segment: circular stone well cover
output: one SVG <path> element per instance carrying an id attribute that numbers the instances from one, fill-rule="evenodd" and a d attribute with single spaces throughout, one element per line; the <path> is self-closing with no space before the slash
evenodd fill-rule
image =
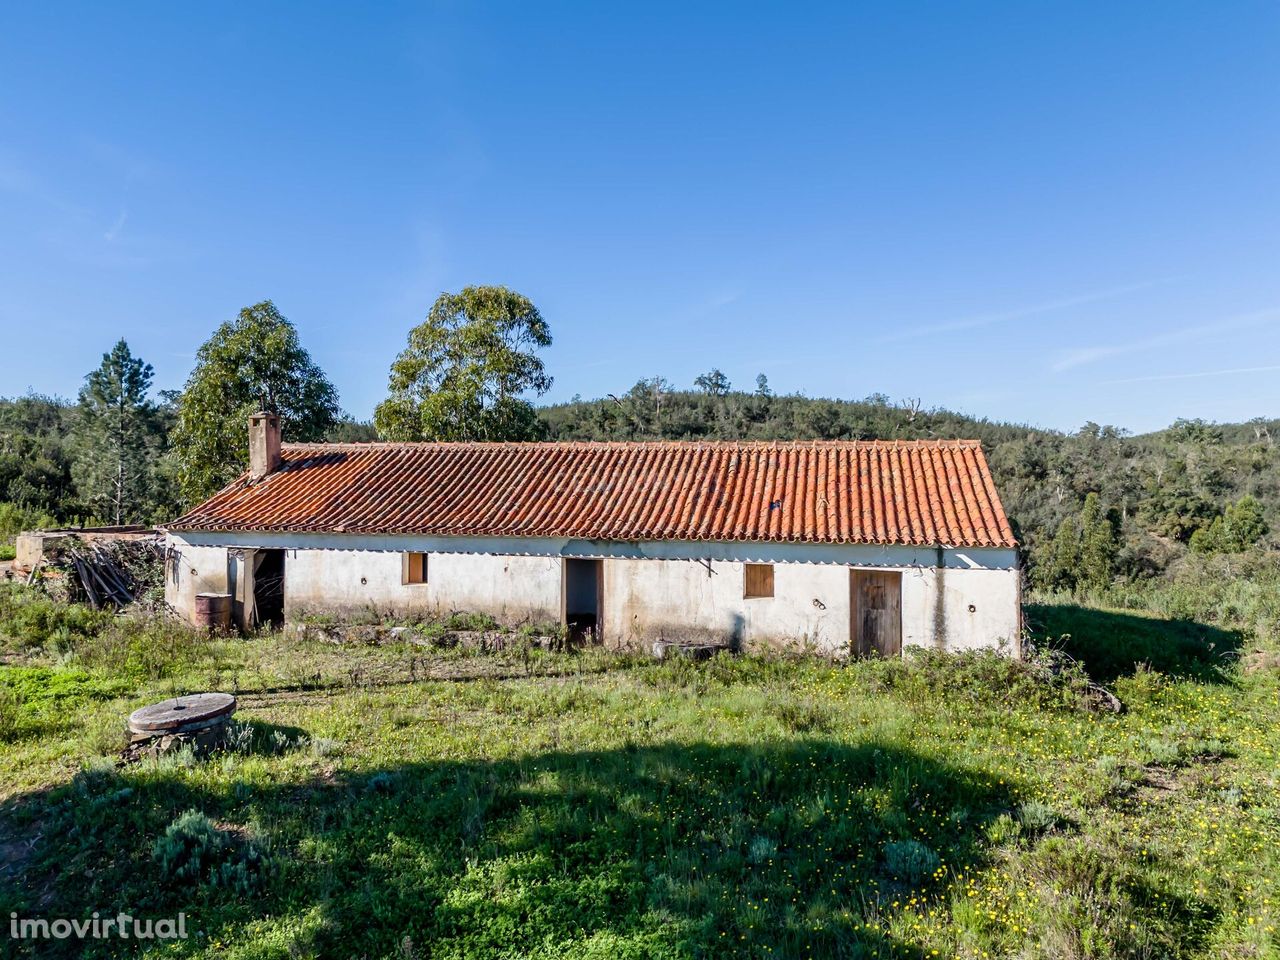
<path id="1" fill-rule="evenodd" d="M 129 717 L 129 728 L 135 732 L 154 732 L 159 733 L 198 723 L 210 721 L 234 713 L 237 701 L 231 694 L 207 692 L 181 696 L 135 710 Z"/>

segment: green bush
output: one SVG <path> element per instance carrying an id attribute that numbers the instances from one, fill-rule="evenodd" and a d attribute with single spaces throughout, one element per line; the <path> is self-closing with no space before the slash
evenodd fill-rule
<path id="1" fill-rule="evenodd" d="M 1255 550 L 1244 554 L 1207 556 L 1191 552 L 1175 562 L 1162 578 L 1133 582 L 1091 595 L 1088 600 L 1095 605 L 1148 612 L 1170 618 L 1191 621 L 1227 629 L 1245 629 L 1266 637 L 1280 635 L 1280 554 Z"/>
<path id="2" fill-rule="evenodd" d="M 1051 830 L 1061 822 L 1061 818 L 1055 809 L 1042 801 L 1032 800 L 1021 803 L 1017 811 L 1017 820 L 1021 828 L 1029 834 L 1037 835 Z"/>
<path id="3" fill-rule="evenodd" d="M 201 812 L 188 809 L 167 827 L 164 835 L 156 840 L 152 852 L 164 880 L 171 883 L 179 881 L 200 881 L 225 861 L 232 844 L 230 836 L 219 829 Z"/>
<path id="4" fill-rule="evenodd" d="M 97 633 L 112 620 L 113 615 L 105 611 L 96 611 L 86 606 L 55 601 L 41 590 L 18 583 L 0 584 L 0 640 L 21 648 L 51 647 L 56 653 L 65 653 L 72 649 L 82 640 Z"/>
<path id="5" fill-rule="evenodd" d="M 0 687 L 0 743 L 9 741 L 15 738 L 19 728 L 22 709 L 21 701 L 16 693 L 6 687 Z"/>
<path id="6" fill-rule="evenodd" d="M 449 615 L 443 622 L 444 627 L 449 630 L 464 631 L 485 631 L 497 629 L 499 625 L 493 617 L 482 613 L 460 613 L 456 612 Z"/>
<path id="7" fill-rule="evenodd" d="M 54 517 L 43 511 L 4 501 L 0 506 L 0 538 L 10 539 L 25 531 L 52 528 L 58 525 Z"/>
<path id="8" fill-rule="evenodd" d="M 12 583 L 0 585 L 0 643 L 21 649 L 43 648 L 55 656 L 72 656 L 84 666 L 117 675 L 145 679 L 162 679 L 200 662 L 210 649 L 211 638 L 205 633 L 157 613 L 134 611 L 119 615 L 53 599 L 38 588 Z"/>
<path id="9" fill-rule="evenodd" d="M 884 848 L 884 862 L 887 873 L 896 878 L 911 884 L 917 884 L 930 877 L 940 867 L 940 858 L 934 850 L 914 838 L 887 843 Z"/>
<path id="10" fill-rule="evenodd" d="M 943 695 L 952 700 L 966 700 L 976 703 L 998 703 L 1032 705 L 1045 709 L 1061 708 L 1076 709 L 1085 703 L 1086 676 L 1078 665 L 1048 650 L 1021 660 L 990 650 L 949 653 L 911 646 L 902 658 L 873 661 L 866 665 L 873 675 L 875 683 L 892 690 L 913 702 L 928 703 Z"/>
<path id="11" fill-rule="evenodd" d="M 240 840 L 227 831 L 220 829 L 202 812 L 193 809 L 185 812 L 168 825 L 164 834 L 155 841 L 151 852 L 164 881 L 171 885 L 205 882 L 239 896 L 250 894 L 258 888 L 272 866 L 269 858 L 256 844 Z"/>
<path id="12" fill-rule="evenodd" d="M 141 679 L 163 679 L 201 662 L 211 648 L 211 637 L 206 633 L 161 615 L 146 613 L 131 613 L 113 619 L 97 634 L 79 639 L 74 648 L 78 660 L 85 666 Z"/>
<path id="13" fill-rule="evenodd" d="M 14 560 L 16 555 L 16 551 L 14 545 L 10 544 L 0 544 L 0 562 L 6 562 Z"/>

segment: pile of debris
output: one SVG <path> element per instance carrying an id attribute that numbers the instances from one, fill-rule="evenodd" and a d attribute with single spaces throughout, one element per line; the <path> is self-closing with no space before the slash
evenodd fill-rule
<path id="1" fill-rule="evenodd" d="M 44 567 L 61 572 L 68 601 L 87 603 L 95 609 L 117 608 L 155 598 L 163 590 L 164 552 L 162 539 L 157 536 L 127 540 L 88 542 L 73 540 L 54 555 L 45 557 Z M 41 567 L 36 567 L 30 572 L 29 583 L 38 577 Z"/>

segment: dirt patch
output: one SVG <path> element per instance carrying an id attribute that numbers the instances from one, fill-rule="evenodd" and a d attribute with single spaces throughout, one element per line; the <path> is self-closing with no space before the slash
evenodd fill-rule
<path id="1" fill-rule="evenodd" d="M 24 832 L 6 830 L 0 834 L 0 879 L 8 881 L 24 872 L 38 842 L 44 837 L 40 823 L 36 823 Z"/>
<path id="2" fill-rule="evenodd" d="M 1256 649 L 1251 651 L 1242 658 L 1242 668 L 1245 673 L 1252 673 L 1273 670 L 1280 670 L 1280 652 Z"/>
<path id="3" fill-rule="evenodd" d="M 1182 788 L 1185 777 L 1180 775 L 1180 771 L 1154 766 L 1143 767 L 1144 772 L 1143 779 L 1139 785 L 1141 789 L 1154 794 L 1171 794 Z"/>

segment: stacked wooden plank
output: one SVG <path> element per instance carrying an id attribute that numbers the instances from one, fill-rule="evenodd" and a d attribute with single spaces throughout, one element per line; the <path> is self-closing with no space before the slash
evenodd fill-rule
<path id="1" fill-rule="evenodd" d="M 86 602 L 95 609 L 119 608 L 136 602 L 152 589 L 158 572 L 163 568 L 163 547 L 157 537 L 130 541 L 79 543 L 68 546 L 49 566 L 64 573 L 70 599 Z"/>

